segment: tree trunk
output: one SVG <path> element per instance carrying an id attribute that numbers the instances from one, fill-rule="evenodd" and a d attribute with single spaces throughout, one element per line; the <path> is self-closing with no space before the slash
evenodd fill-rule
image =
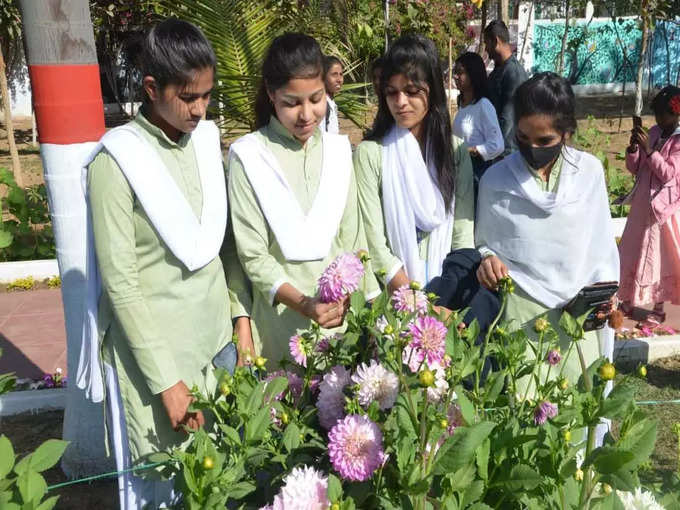
<path id="1" fill-rule="evenodd" d="M 76 380 L 84 314 L 87 210 L 81 186 L 82 165 L 105 130 L 100 81 L 88 0 L 20 0 L 33 102 L 38 128 L 40 148 L 61 277 L 67 341 L 67 362 L 69 382 L 62 437 L 70 442 L 62 459 L 62 467 L 67 476 L 74 477 L 110 471 L 113 464 L 105 452 L 104 411 L 102 403 L 95 404 L 86 399 L 85 392 L 77 387 Z"/>
<path id="2" fill-rule="evenodd" d="M 15 140 L 12 118 L 11 105 L 7 80 L 6 75 L 6 68 L 2 51 L 0 51 L 0 95 L 2 99 L 2 107 L 4 111 L 6 129 L 10 156 L 11 156 L 14 178 L 17 184 L 20 188 L 24 188 L 24 183 L 19 156 Z"/>
<path id="3" fill-rule="evenodd" d="M 564 71 L 565 55 L 567 46 L 568 38 L 570 15 L 570 0 L 566 0 L 565 10 L 564 32 L 562 37 L 557 74 L 562 77 Z"/>
<path id="4" fill-rule="evenodd" d="M 498 19 L 502 20 L 509 28 L 510 23 L 509 14 L 509 0 L 498 0 Z"/>
<path id="5" fill-rule="evenodd" d="M 453 66 L 452 57 L 453 59 L 452 52 L 452 47 L 453 41 L 451 37 L 449 37 L 448 60 L 448 88 L 447 103 L 448 101 L 447 107 L 450 116 L 452 113 L 452 82 Z"/>
<path id="6" fill-rule="evenodd" d="M 635 91 L 635 104 L 634 113 L 636 116 L 640 116 L 643 108 L 643 102 L 642 93 L 645 59 L 648 45 L 649 33 L 649 16 L 646 11 L 648 0 L 643 0 L 641 5 L 642 29 L 642 35 L 641 48 L 637 71 Z"/>
<path id="7" fill-rule="evenodd" d="M 480 56 L 484 57 L 485 46 L 483 34 L 487 21 L 487 0 L 485 0 L 481 7 L 481 17 L 480 28 L 479 43 L 478 52 Z"/>

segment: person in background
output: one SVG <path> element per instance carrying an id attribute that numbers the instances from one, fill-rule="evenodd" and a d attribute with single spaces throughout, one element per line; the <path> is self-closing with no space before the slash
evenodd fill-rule
<path id="1" fill-rule="evenodd" d="M 231 343 L 233 331 L 237 333 L 242 355 L 254 354 L 246 304 L 238 300 L 235 291 L 247 289 L 247 283 L 237 258 L 228 222 L 226 183 L 218 129 L 213 122 L 203 120 L 213 90 L 216 60 L 212 47 L 196 25 L 170 18 L 152 28 L 145 38 L 140 66 L 145 99 L 136 119 L 105 134 L 87 171 L 88 207 L 92 226 L 88 236 L 88 305 L 80 364 L 77 382 L 93 396 L 101 394 L 101 373 L 105 376 L 108 426 L 119 475 L 120 506 L 127 510 L 173 506 L 177 502 L 172 482 L 141 478 L 128 470 L 151 454 L 181 447 L 188 438 L 185 428 L 197 429 L 210 417 L 190 408 L 193 399 L 189 388 L 195 387 L 206 394 L 215 391 L 217 385 L 211 361 Z M 98 366 L 100 350 L 104 367 Z M 96 290 L 101 281 L 101 294 Z"/>
<path id="2" fill-rule="evenodd" d="M 374 93 L 378 98 L 380 91 L 380 79 L 383 67 L 383 57 L 381 56 L 374 59 L 371 63 L 370 70 Z"/>
<path id="3" fill-rule="evenodd" d="M 475 201 L 477 197 L 479 180 L 494 159 L 502 154 L 504 149 L 504 142 L 494 107 L 488 98 L 488 88 L 486 71 L 483 60 L 477 53 L 467 52 L 456 59 L 453 76 L 456 86 L 459 91 L 458 102 L 458 110 L 453 122 L 453 134 L 465 141 L 472 161 L 475 183 Z"/>
<path id="4" fill-rule="evenodd" d="M 527 80 L 527 73 L 514 56 L 510 43 L 510 37 L 508 29 L 504 22 L 500 20 L 493 20 L 484 30 L 483 35 L 486 50 L 489 56 L 494 62 L 495 66 L 489 77 L 489 97 L 495 108 L 505 145 L 503 155 L 504 156 L 517 149 L 514 133 L 515 125 L 515 119 L 513 111 L 513 96 L 518 87 Z"/>
<path id="5" fill-rule="evenodd" d="M 373 269 L 386 271 L 384 282 L 391 292 L 406 286 L 411 279 L 425 284 L 442 273 L 443 262 L 449 252 L 461 248 L 474 248 L 474 211 L 472 165 L 463 141 L 451 135 L 451 125 L 438 53 L 432 41 L 420 35 L 406 35 L 394 42 L 384 58 L 380 86 L 378 112 L 372 129 L 355 151 L 354 166 L 357 177 L 359 198 Z"/>
<path id="6" fill-rule="evenodd" d="M 339 133 L 339 128 L 338 109 L 334 99 L 335 95 L 340 92 L 344 82 L 342 62 L 336 57 L 326 55 L 323 59 L 323 72 L 325 88 L 327 96 L 326 101 L 327 105 L 326 114 L 320 125 L 322 131 L 337 134 Z"/>
<path id="7" fill-rule="evenodd" d="M 229 200 L 237 251 L 246 275 L 252 284 L 253 302 L 251 316 L 256 350 L 273 364 L 290 357 L 288 340 L 300 330 L 309 329 L 314 321 L 326 330 L 343 326 L 349 300 L 324 303 L 317 294 L 317 283 L 320 275 L 337 256 L 367 248 L 358 205 L 350 142 L 346 136 L 320 132 L 319 125 L 326 111 L 322 52 L 316 40 L 304 34 L 288 33 L 274 39 L 263 62 L 261 85 L 256 102 L 256 130 L 231 144 L 229 162 Z M 369 270 L 365 276 L 367 296 L 374 297 L 380 292 L 377 282 Z"/>
<path id="8" fill-rule="evenodd" d="M 652 327 L 665 320 L 664 302 L 669 301 L 674 304 L 680 304 L 680 184 L 678 180 L 680 173 L 680 88 L 668 85 L 656 95 L 651 105 L 657 123 L 648 132 L 641 126 L 634 126 L 626 156 L 626 167 L 636 177 L 636 184 L 630 196 L 631 208 L 619 248 L 621 259 L 621 284 L 618 294 L 624 313 L 631 314 L 633 306 L 654 303 L 654 309 L 643 324 Z"/>
<path id="9" fill-rule="evenodd" d="M 475 239 L 483 260 L 477 272 L 480 283 L 489 289 L 495 289 L 502 278 L 509 275 L 515 282 L 515 292 L 507 296 L 505 318 L 523 329 L 532 341 L 539 341 L 534 327 L 537 319 L 544 318 L 557 325 L 564 308 L 584 287 L 602 282 L 617 281 L 619 274 L 619 257 L 611 223 L 608 197 L 602 164 L 596 157 L 566 145 L 576 128 L 574 94 L 568 82 L 554 73 L 539 73 L 517 88 L 514 101 L 518 150 L 487 170 L 480 183 Z M 614 342 L 613 330 L 606 328 L 599 331 L 587 332 L 582 343 L 586 366 L 602 356 L 612 359 Z M 561 332 L 558 341 L 563 358 L 553 375 L 561 373 L 573 383 L 578 381 L 582 369 L 575 349 L 569 350 L 571 339 Z M 523 389 L 514 388 L 524 394 L 530 381 L 526 378 L 522 381 Z M 533 357 L 534 350 L 527 346 L 528 357 Z"/>

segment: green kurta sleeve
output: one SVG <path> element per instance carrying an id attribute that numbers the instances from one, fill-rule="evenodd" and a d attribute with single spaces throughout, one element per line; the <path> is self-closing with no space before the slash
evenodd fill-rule
<path id="1" fill-rule="evenodd" d="M 467 248 L 474 248 L 475 244 L 474 239 L 474 222 L 475 210 L 472 162 L 466 145 L 458 138 L 454 136 L 453 143 L 457 165 L 457 172 L 455 196 L 454 219 L 452 245 L 452 250 Z"/>
<path id="2" fill-rule="evenodd" d="M 231 314 L 232 320 L 245 316 L 250 316 L 252 307 L 252 289 L 238 258 L 232 224 L 231 220 L 229 219 L 224 242 L 221 250 L 220 255 L 224 269 L 229 295 Z"/>
<path id="3" fill-rule="evenodd" d="M 134 197 L 129 185 L 115 161 L 106 151 L 102 151 L 90 165 L 88 175 L 89 195 L 98 265 L 101 274 L 103 286 L 109 297 L 113 312 L 126 334 L 129 346 L 152 394 L 157 394 L 172 386 L 180 380 L 173 356 L 166 348 L 165 340 L 162 336 L 140 290 L 135 245 L 135 226 L 133 216 Z"/>
<path id="4" fill-rule="evenodd" d="M 240 261 L 253 286 L 269 299 L 269 303 L 273 304 L 276 293 L 279 287 L 288 280 L 283 268 L 271 253 L 271 243 L 268 226 L 241 162 L 236 154 L 231 155 L 228 165 L 229 180 L 228 185 L 229 199 L 234 236 L 238 239 L 237 248 Z M 296 286 L 295 282 L 289 281 L 291 285 Z"/>
<path id="5" fill-rule="evenodd" d="M 382 204 L 382 190 L 381 186 L 382 166 L 382 146 L 375 141 L 363 141 L 357 148 L 354 154 L 354 165 L 357 183 L 359 208 L 363 219 L 366 236 L 373 269 L 386 271 L 385 282 L 387 285 L 403 265 L 402 261 L 393 254 L 386 236 Z"/>

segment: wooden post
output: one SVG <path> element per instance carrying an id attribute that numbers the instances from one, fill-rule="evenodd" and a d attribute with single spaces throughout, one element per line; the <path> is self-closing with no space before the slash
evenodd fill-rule
<path id="1" fill-rule="evenodd" d="M 487 2 L 489 0 L 484 0 L 481 7 L 481 13 L 480 30 L 479 39 L 478 54 L 484 58 L 485 46 L 484 40 L 484 36 L 483 36 L 487 21 L 487 13 L 488 9 Z"/>
<path id="2" fill-rule="evenodd" d="M 509 27 L 510 22 L 509 17 L 509 0 L 498 0 L 498 18 L 500 19 Z"/>
<path id="3" fill-rule="evenodd" d="M 9 89 L 6 76 L 6 66 L 4 61 L 4 57 L 0 49 L 0 95 L 2 99 L 2 107 L 4 111 L 5 123 L 9 148 L 9 152 L 11 157 L 14 177 L 17 184 L 20 188 L 24 188 L 24 184 L 20 161 L 15 139 L 12 118 L 11 105 L 9 93 Z"/>
<path id="4" fill-rule="evenodd" d="M 564 30 L 561 43 L 561 49 L 559 57 L 557 72 L 558 75 L 562 76 L 564 69 L 565 55 L 568 39 L 569 24 L 570 14 L 570 0 L 565 0 L 565 15 Z"/>
<path id="5" fill-rule="evenodd" d="M 635 103 L 634 114 L 640 117 L 643 107 L 642 90 L 644 69 L 649 37 L 649 28 L 650 14 L 647 12 L 648 0 L 642 0 L 640 14 L 642 21 L 642 35 L 641 48 L 637 71 L 635 94 Z"/>
<path id="6" fill-rule="evenodd" d="M 448 95 L 447 99 L 448 103 L 448 110 L 451 117 L 452 115 L 452 79 L 453 69 L 452 56 L 453 48 L 452 37 L 449 37 L 449 59 L 448 67 L 449 71 L 448 76 Z"/>
<path id="7" fill-rule="evenodd" d="M 93 32 L 88 0 L 21 0 L 22 21 L 35 115 L 37 120 L 40 148 L 61 277 L 67 340 L 67 361 L 69 382 L 62 437 L 70 443 L 62 459 L 62 468 L 69 477 L 76 477 L 111 470 L 113 464 L 105 452 L 104 412 L 102 403 L 95 404 L 86 399 L 85 391 L 78 389 L 76 382 L 84 314 L 86 243 L 86 206 L 81 184 L 83 162 L 105 130 L 102 98 Z"/>

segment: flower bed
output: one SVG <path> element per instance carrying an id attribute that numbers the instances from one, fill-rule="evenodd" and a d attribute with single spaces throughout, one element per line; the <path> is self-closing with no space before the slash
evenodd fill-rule
<path id="1" fill-rule="evenodd" d="M 535 325 L 538 341 L 530 341 L 526 333 L 496 319 L 490 331 L 481 337 L 476 321 L 465 326 L 459 313 L 441 314 L 415 282 L 392 296 L 383 293 L 369 305 L 358 287 L 357 262 L 346 259 L 331 266 L 320 281 L 320 295 L 334 299 L 350 291 L 346 332 L 329 336 L 316 326 L 295 336 L 290 342 L 292 362 L 283 362 L 274 372 L 266 372 L 266 360 L 258 357 L 251 368 L 238 368 L 233 375 L 218 370 L 219 388 L 210 396 L 194 391 L 194 409 L 210 409 L 216 418 L 213 429 L 194 431 L 188 448 L 151 458 L 168 462 L 167 474 L 175 476 L 187 508 L 223 508 L 226 503 L 244 508 L 299 509 L 404 508 L 618 508 L 632 498 L 653 498 L 652 493 L 641 493 L 638 469 L 646 463 L 654 447 L 657 423 L 634 405 L 632 387 L 625 378 L 606 396 L 605 388 L 617 370 L 602 358 L 585 367 L 580 343 L 584 333 L 579 321 L 565 314 L 557 325 L 540 318 Z M 569 381 L 562 373 L 561 359 L 578 355 L 583 371 L 578 381 Z M 607 433 L 603 446 L 596 447 L 596 426 L 605 418 L 621 421 L 616 435 Z M 564 354 L 557 349 L 558 329 L 574 339 Z M 502 287 L 503 305 L 513 285 L 507 280 Z M 491 358 L 496 369 L 488 373 Z"/>

